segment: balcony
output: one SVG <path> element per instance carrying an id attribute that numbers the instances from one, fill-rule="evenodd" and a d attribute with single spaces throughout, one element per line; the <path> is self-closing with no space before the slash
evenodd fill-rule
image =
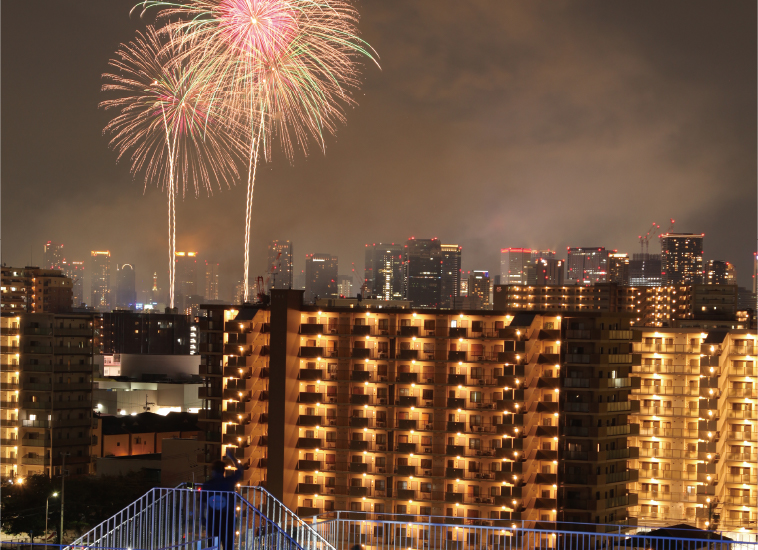
<path id="1" fill-rule="evenodd" d="M 464 502 L 464 493 L 445 492 L 445 502 L 452 503 L 460 503 Z"/>
<path id="2" fill-rule="evenodd" d="M 298 403 L 309 404 L 315 404 L 322 403 L 324 397 L 322 393 L 308 392 L 299 392 Z"/>
<path id="3" fill-rule="evenodd" d="M 371 395 L 365 394 L 352 394 L 350 397 L 350 403 L 354 405 L 366 405 L 371 404 L 372 398 L 371 400 Z"/>
<path id="4" fill-rule="evenodd" d="M 415 430 L 417 427 L 417 421 L 413 419 L 397 419 L 397 428 L 401 430 Z"/>
<path id="5" fill-rule="evenodd" d="M 409 454 L 417 452 L 417 443 L 398 443 L 396 447 L 396 452 Z"/>
<path id="6" fill-rule="evenodd" d="M 318 358 L 325 357 L 324 349 L 323 347 L 309 346 L 300 346 L 299 357 L 308 358 Z"/>
<path id="7" fill-rule="evenodd" d="M 316 381 L 323 380 L 323 370 L 319 369 L 300 369 L 298 379 L 304 381 Z"/>
<path id="8" fill-rule="evenodd" d="M 413 407 L 417 406 L 417 396 L 399 396 L 397 401 L 397 405 L 404 407 Z"/>
<path id="9" fill-rule="evenodd" d="M 466 361 L 466 352 L 464 351 L 449 351 L 448 354 L 448 361 L 455 361 L 462 362 Z"/>
<path id="10" fill-rule="evenodd" d="M 419 337 L 419 326 L 410 326 L 406 325 L 400 327 L 400 337 Z"/>
<path id="11" fill-rule="evenodd" d="M 447 400 L 447 409 L 464 409 L 466 405 L 465 399 L 453 398 L 448 397 Z"/>
<path id="12" fill-rule="evenodd" d="M 320 484 L 298 483 L 296 489 L 296 494 L 303 494 L 314 495 L 322 493 L 322 488 Z"/>
<path id="13" fill-rule="evenodd" d="M 306 449 L 318 449 L 323 448 L 323 440 L 319 438 L 313 438 L 299 437 L 295 448 Z"/>
<path id="14" fill-rule="evenodd" d="M 465 456 L 465 447 L 462 445 L 446 445 L 446 449 L 445 454 L 449 456 Z"/>
<path id="15" fill-rule="evenodd" d="M 448 374 L 447 377 L 447 383 L 450 385 L 462 385 L 466 384 L 466 376 L 464 375 L 458 375 Z"/>
<path id="16" fill-rule="evenodd" d="M 412 465 L 399 465 L 395 467 L 395 474 L 402 476 L 412 476 L 416 475 L 416 467 Z"/>
<path id="17" fill-rule="evenodd" d="M 300 325 L 300 334 L 307 335 L 315 335 L 324 334 L 324 325 L 317 323 L 304 323 Z"/>
<path id="18" fill-rule="evenodd" d="M 362 440 L 351 440 L 349 444 L 349 449 L 352 451 L 369 451 L 371 446 L 371 442 Z"/>
<path id="19" fill-rule="evenodd" d="M 363 370 L 353 370 L 350 374 L 350 380 L 356 382 L 364 382 L 371 381 L 372 376 L 372 372 Z"/>
<path id="20" fill-rule="evenodd" d="M 305 517 L 316 516 L 321 513 L 321 508 L 311 507 L 297 506 L 297 516 L 301 517 L 301 518 Z"/>
<path id="21" fill-rule="evenodd" d="M 372 351 L 370 348 L 354 347 L 351 353 L 351 357 L 354 359 L 368 359 L 372 357 Z"/>
<path id="22" fill-rule="evenodd" d="M 397 374 L 396 382 L 400 384 L 410 384 L 418 382 L 418 373 L 412 372 L 402 372 Z"/>
<path id="23" fill-rule="evenodd" d="M 351 462 L 348 466 L 348 471 L 352 473 L 364 474 L 370 472 L 369 464 L 361 462 Z"/>
<path id="24" fill-rule="evenodd" d="M 369 325 L 353 325 L 351 330 L 351 334 L 355 336 L 366 336 L 370 335 L 372 331 L 372 327 Z"/>
<path id="25" fill-rule="evenodd" d="M 415 360 L 419 358 L 419 350 L 409 349 L 400 349 L 399 353 L 397 358 L 403 360 Z"/>

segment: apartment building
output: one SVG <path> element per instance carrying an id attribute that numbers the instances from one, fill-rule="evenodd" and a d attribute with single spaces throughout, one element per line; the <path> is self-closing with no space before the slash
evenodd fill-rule
<path id="1" fill-rule="evenodd" d="M 18 312 L 43 313 L 58 313 L 72 311 L 73 283 L 71 279 L 58 270 L 29 267 L 20 268 L 3 266 L 1 272 L 1 279 L 0 286 L 1 292 L 0 309 L 3 313 L 12 315 Z"/>
<path id="2" fill-rule="evenodd" d="M 639 458 L 631 464 L 638 472 L 638 481 L 632 488 L 638 495 L 638 505 L 630 510 L 640 523 L 664 525 L 687 523 L 704 529 L 755 530 L 758 517 L 756 485 L 757 428 L 756 390 L 752 377 L 756 376 L 754 336 L 744 330 L 711 330 L 706 332 L 692 328 L 672 329 L 635 329 L 640 341 L 634 344 L 634 351 L 642 356 L 640 362 L 633 367 L 633 376 L 640 378 L 640 386 L 633 390 L 631 398 L 640 404 L 630 421 L 640 426 L 639 434 L 631 437 L 629 444 L 639 448 Z"/>
<path id="3" fill-rule="evenodd" d="M 599 283 L 590 286 L 570 285 L 532 286 L 510 285 L 496 285 L 494 291 L 494 309 L 500 311 L 570 312 L 591 311 L 626 312 L 632 314 L 635 326 L 671 327 L 680 322 L 696 319 L 701 320 L 735 320 L 737 311 L 737 285 L 707 285 L 703 284 L 650 287 L 630 287 L 609 283 Z"/>
<path id="4" fill-rule="evenodd" d="M 627 447 L 630 382 L 628 374 L 633 364 L 631 316 L 619 313 L 557 314 L 321 307 L 303 305 L 302 291 L 273 290 L 270 307 L 203 305 L 199 317 L 201 373 L 206 380 L 198 395 L 205 401 L 200 414 L 201 439 L 205 441 L 205 466 L 232 448 L 245 467 L 244 484 L 263 484 L 302 517 L 338 509 L 356 512 L 449 516 L 473 524 L 521 520 L 544 524 L 555 520 L 628 524 L 627 509 L 637 502 L 626 486 L 636 479 L 626 466 L 634 451 Z"/>
<path id="5" fill-rule="evenodd" d="M 75 314 L 41 314 L 27 313 L 14 316 L 3 316 L 0 320 L 0 338 L 2 345 L 0 356 L 0 434 L 2 445 L 0 452 L 0 478 L 22 477 L 32 474 L 59 475 L 64 453 L 67 470 L 72 474 L 84 474 L 90 471 L 89 445 L 92 420 L 92 395 L 94 322 L 91 315 Z"/>

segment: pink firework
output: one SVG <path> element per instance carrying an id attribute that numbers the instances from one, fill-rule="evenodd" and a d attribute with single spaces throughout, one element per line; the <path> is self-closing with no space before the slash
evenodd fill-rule
<path id="1" fill-rule="evenodd" d="M 291 3 L 280 0 L 222 0 L 215 9 L 219 25 L 219 30 L 224 42 L 259 62 L 274 58 L 287 47 L 298 33 L 296 16 L 291 7 Z"/>

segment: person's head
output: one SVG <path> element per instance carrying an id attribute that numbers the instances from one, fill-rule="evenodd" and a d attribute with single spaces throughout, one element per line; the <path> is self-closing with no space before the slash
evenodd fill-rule
<path id="1" fill-rule="evenodd" d="M 225 472 L 226 466 L 225 462 L 222 460 L 217 460 L 212 463 L 211 470 L 212 476 L 216 477 L 217 476 L 222 476 L 223 478 Z"/>

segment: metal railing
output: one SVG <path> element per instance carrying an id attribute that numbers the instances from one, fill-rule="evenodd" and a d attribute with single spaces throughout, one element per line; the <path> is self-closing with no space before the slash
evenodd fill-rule
<path id="1" fill-rule="evenodd" d="M 738 533 L 703 532 L 693 529 L 690 539 L 687 535 L 675 537 L 649 536 L 636 527 L 616 524 L 605 525 L 547 522 L 544 529 L 525 526 L 526 522 L 518 521 L 455 517 L 421 516 L 428 521 L 415 521 L 418 516 L 409 516 L 410 522 L 395 514 L 392 519 L 373 519 L 374 514 L 355 512 L 335 512 L 312 518 L 314 527 L 338 550 L 348 550 L 359 544 L 363 550 L 379 549 L 394 550 L 416 549 L 433 550 L 526 550 L 630 549 L 653 548 L 660 550 L 682 550 L 692 548 L 708 548 L 712 550 L 758 550 L 758 542 L 734 542 L 745 537 Z"/>
<path id="2" fill-rule="evenodd" d="M 290 533 L 299 547 L 308 550 L 334 550 L 334 547 L 327 542 L 311 525 L 304 521 L 261 486 L 244 486 L 237 489 L 243 500 L 262 513 L 272 522 L 285 532 Z"/>
<path id="3" fill-rule="evenodd" d="M 213 540 L 217 549 L 221 545 L 226 550 L 276 549 L 289 550 L 329 550 L 328 545 L 311 544 L 303 545 L 297 541 L 315 539 L 302 534 L 303 529 L 292 528 L 287 530 L 264 515 L 261 510 L 237 493 L 182 489 L 154 488 L 124 509 L 62 549 L 67 550 L 99 549 L 104 547 L 152 550 L 165 550 L 181 547 L 189 541 Z"/>

